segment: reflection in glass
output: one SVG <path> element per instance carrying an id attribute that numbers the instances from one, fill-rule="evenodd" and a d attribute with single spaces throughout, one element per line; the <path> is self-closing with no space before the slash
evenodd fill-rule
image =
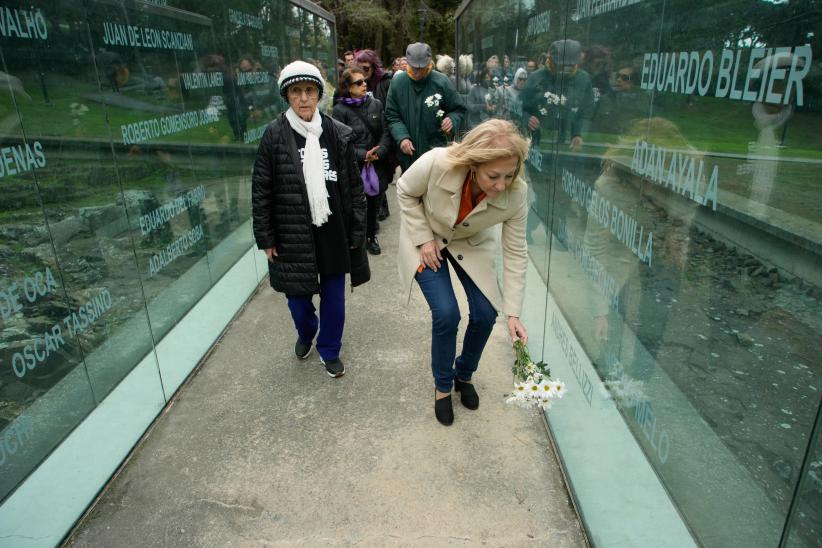
<path id="1" fill-rule="evenodd" d="M 822 427 L 822 414 L 818 414 L 815 429 L 815 434 L 804 464 L 803 474 L 799 482 L 789 528 L 786 532 L 787 541 L 785 545 L 791 548 L 818 546 L 822 545 L 822 499 L 822 437 L 819 432 Z"/>
<path id="2" fill-rule="evenodd" d="M 88 3 L 41 0 L 24 6 L 4 8 L 4 15 L 34 24 L 17 28 L 8 18 L 0 30 L 0 131 L 2 138 L 0 225 L 0 499 L 4 499 L 132 370 L 191 308 L 252 246 L 250 226 L 250 172 L 257 145 L 266 125 L 286 108 L 276 85 L 280 67 L 304 53 L 320 65 L 333 66 L 335 56 L 332 24 L 285 1 L 195 2 L 188 0 L 149 3 L 95 0 Z M 184 374 L 167 369 L 175 364 L 160 363 L 161 373 Z"/>
<path id="3" fill-rule="evenodd" d="M 465 95 L 475 122 L 490 116 L 512 117 L 533 140 L 526 171 L 532 203 L 528 237 L 531 256 L 602 381 L 601 397 L 612 401 L 698 541 L 707 546 L 772 546 L 779 543 L 820 398 L 822 311 L 820 305 L 822 221 L 816 177 L 820 145 L 818 76 L 813 68 L 820 19 L 809 2 L 779 3 L 733 0 L 721 2 L 506 2 L 475 0 L 458 17 L 459 91 Z M 521 68 L 527 77 L 517 105 L 503 79 Z M 556 433 L 574 432 L 575 425 L 551 421 Z M 806 521 L 801 542 L 816 538 Z M 815 495 L 805 487 L 799 491 L 811 501 Z"/>
<path id="4" fill-rule="evenodd" d="M 67 23 L 67 29 L 52 30 L 40 24 L 29 37 L 11 36 L 2 41 L 3 62 L 0 89 L 0 126 L 3 160 L 0 164 L 0 253 L 2 260 L 0 279 L 0 499 L 4 499 L 69 432 L 90 412 L 97 400 L 82 357 L 103 344 L 107 326 L 129 315 L 123 308 L 114 309 L 115 288 L 105 280 L 106 258 L 92 237 L 98 204 L 111 194 L 102 172 L 95 173 L 91 160 L 100 156 L 95 144 L 71 143 L 62 148 L 58 131 L 64 131 L 70 139 L 77 130 L 74 121 L 90 111 L 74 93 L 64 93 L 60 83 L 80 80 L 87 66 L 82 63 L 82 45 L 58 51 L 52 47 L 75 40 L 78 27 Z M 40 22 L 53 15 L 48 5 L 9 10 L 16 16 L 33 18 Z M 66 11 L 66 21 L 82 21 L 82 13 Z M 65 63 L 67 74 L 53 72 L 53 67 Z M 42 131 L 51 119 L 50 131 Z"/>

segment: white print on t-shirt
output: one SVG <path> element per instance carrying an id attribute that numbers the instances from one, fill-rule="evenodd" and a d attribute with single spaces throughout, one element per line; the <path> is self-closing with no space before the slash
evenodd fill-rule
<path id="1" fill-rule="evenodd" d="M 326 181 L 337 181 L 337 170 L 330 170 L 330 162 L 327 149 L 322 147 L 321 150 L 323 161 L 324 176 Z M 301 148 L 299 151 L 302 161 L 304 161 L 305 148 Z"/>

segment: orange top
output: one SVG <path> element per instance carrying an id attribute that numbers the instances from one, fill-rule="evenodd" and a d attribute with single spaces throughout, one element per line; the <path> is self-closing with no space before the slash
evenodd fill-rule
<path id="1" fill-rule="evenodd" d="M 461 199 L 456 224 L 461 223 L 476 206 L 480 202 L 487 196 L 482 190 L 475 200 L 472 197 L 470 181 L 470 170 L 464 182 L 461 195 Z"/>

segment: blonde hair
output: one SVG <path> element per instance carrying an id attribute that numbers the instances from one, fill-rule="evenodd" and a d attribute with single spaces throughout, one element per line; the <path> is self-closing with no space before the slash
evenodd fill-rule
<path id="1" fill-rule="evenodd" d="M 516 157 L 518 161 L 515 178 L 519 176 L 530 146 L 530 140 L 523 137 L 514 124 L 508 120 L 496 119 L 489 119 L 478 125 L 466 134 L 460 143 L 454 142 L 447 149 L 448 153 L 447 158 L 452 167 L 470 167 L 496 160 L 502 158 Z"/>

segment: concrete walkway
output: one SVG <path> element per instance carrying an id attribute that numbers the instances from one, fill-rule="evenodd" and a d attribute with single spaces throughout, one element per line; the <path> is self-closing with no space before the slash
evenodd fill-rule
<path id="1" fill-rule="evenodd" d="M 294 331 L 284 297 L 263 285 L 181 393 L 69 542 L 77 546 L 351 546 L 584 546 L 584 539 L 538 412 L 504 405 L 503 395 L 511 388 L 510 366 L 513 356 L 503 322 L 498 323 L 486 348 L 475 382 L 482 401 L 477 412 L 463 408 L 455 395 L 455 424 L 443 428 L 433 414 L 433 385 L 430 369 L 430 313 L 416 286 L 409 309 L 400 308 L 395 266 L 399 219 L 396 204 L 391 217 L 380 225 L 383 255 L 371 258 L 372 281 L 349 294 L 343 355 L 348 373 L 340 379 L 328 378 L 315 352 L 306 362 L 293 357 Z"/>

